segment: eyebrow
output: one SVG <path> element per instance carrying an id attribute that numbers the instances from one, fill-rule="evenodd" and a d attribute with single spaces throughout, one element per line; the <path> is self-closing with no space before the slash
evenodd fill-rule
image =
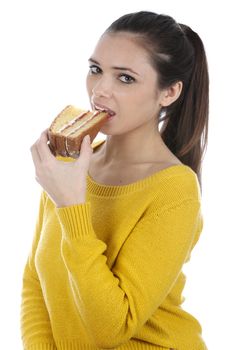
<path id="1" fill-rule="evenodd" d="M 124 67 L 118 67 L 115 66 L 111 68 L 117 70 L 129 71 L 139 76 L 139 74 L 130 68 Z M 88 61 L 90 61 L 99 65 L 100 66 L 101 66 L 100 63 L 91 57 L 91 58 L 88 59 Z"/>

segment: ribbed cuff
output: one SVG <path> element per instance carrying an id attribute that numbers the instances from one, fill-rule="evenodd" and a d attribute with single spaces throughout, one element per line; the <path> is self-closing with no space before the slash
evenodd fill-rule
<path id="1" fill-rule="evenodd" d="M 56 208 L 57 215 L 59 220 L 62 227 L 62 232 L 65 237 L 67 236 L 72 239 L 79 238 L 83 238 L 87 236 L 95 236 L 91 221 L 91 206 L 90 202 L 87 202 L 76 205 Z"/>
<path id="2" fill-rule="evenodd" d="M 57 350 L 57 348 L 54 344 L 44 343 L 40 343 L 38 344 L 33 344 L 28 346 L 23 349 L 27 350 Z"/>
<path id="3" fill-rule="evenodd" d="M 61 350 L 93 350 L 108 349 L 105 347 L 106 348 L 99 347 L 89 344 L 82 343 L 82 342 L 75 339 L 76 340 L 67 340 L 57 341 L 58 349 Z M 170 350 L 169 348 L 155 345 L 149 345 L 151 344 L 146 345 L 142 342 L 137 342 L 130 341 L 118 347 L 109 347 L 109 349 L 130 350 Z M 188 350 L 196 350 L 198 349 L 196 348 L 189 348 Z"/>

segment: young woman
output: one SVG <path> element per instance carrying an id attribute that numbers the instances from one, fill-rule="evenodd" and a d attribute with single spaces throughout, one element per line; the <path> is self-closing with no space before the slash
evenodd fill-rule
<path id="1" fill-rule="evenodd" d="M 201 209 L 201 168 L 202 158 L 207 142 L 208 118 L 208 71 L 205 51 L 201 39 L 190 27 L 178 23 L 170 16 L 147 12 L 138 12 L 123 16 L 114 22 L 101 37 L 88 61 L 90 66 L 87 78 L 87 88 L 92 109 L 107 109 L 112 111 L 112 116 L 100 130 L 107 138 L 92 147 L 87 136 L 83 141 L 79 158 L 71 163 L 56 158 L 50 153 L 46 130 L 31 148 L 36 174 L 36 179 L 43 188 L 33 244 L 24 272 L 22 297 L 21 322 L 23 344 L 25 350 L 72 349 L 92 350 L 99 349 L 161 349 L 198 350 L 207 349 L 202 336 L 202 328 L 197 319 L 182 308 L 185 277 L 182 270 L 200 236 L 203 224 Z"/>

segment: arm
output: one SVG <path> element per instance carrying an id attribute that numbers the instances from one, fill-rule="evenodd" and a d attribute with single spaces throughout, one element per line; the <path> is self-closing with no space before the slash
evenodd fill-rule
<path id="1" fill-rule="evenodd" d="M 62 242 L 62 256 L 70 278 L 70 286 L 76 306 L 87 329 L 98 347 L 103 348 L 114 348 L 132 338 L 142 326 L 157 309 L 169 292 L 175 282 L 188 255 L 195 237 L 200 211 L 200 203 L 195 200 L 188 200 L 174 204 L 169 208 L 161 211 L 158 215 L 154 214 L 144 218 L 139 222 L 122 247 L 114 266 L 110 270 L 106 262 L 107 258 L 104 254 L 107 245 L 97 238 L 91 224 L 90 213 L 90 203 L 56 209 L 62 228 L 63 237 Z"/>
<path id="2" fill-rule="evenodd" d="M 44 300 L 40 284 L 35 267 L 35 254 L 40 236 L 43 220 L 43 212 L 45 196 L 44 197 L 44 191 L 41 196 L 39 212 L 33 241 L 32 248 L 25 267 L 23 277 L 23 283 L 21 301 L 21 333 L 24 350 L 55 350 L 57 349 L 54 341 L 47 309 Z"/>

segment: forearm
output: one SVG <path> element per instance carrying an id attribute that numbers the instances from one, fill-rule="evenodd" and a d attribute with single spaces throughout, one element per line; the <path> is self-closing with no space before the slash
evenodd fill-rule
<path id="1" fill-rule="evenodd" d="M 116 347 L 132 338 L 161 303 L 176 279 L 185 260 L 194 238 L 195 221 L 199 210 L 199 203 L 183 203 L 174 208 L 169 209 L 158 217 L 151 216 L 140 221 L 123 246 L 111 271 L 107 263 L 107 258 L 104 254 L 107 248 L 106 244 L 97 238 L 91 224 L 90 209 L 89 203 L 68 208 L 57 209 L 62 228 L 62 237 L 61 249 L 63 260 L 69 274 L 70 286 L 76 305 L 85 325 L 99 347 Z M 182 224 L 177 227 L 177 217 Z"/>

